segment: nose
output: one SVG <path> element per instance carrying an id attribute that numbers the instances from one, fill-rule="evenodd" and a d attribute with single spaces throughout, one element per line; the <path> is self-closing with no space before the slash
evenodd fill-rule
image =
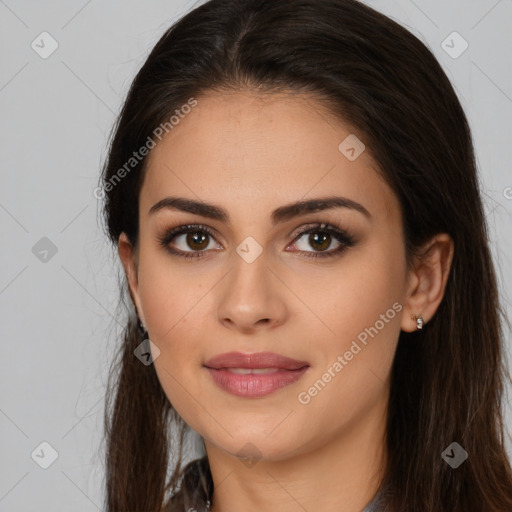
<path id="1" fill-rule="evenodd" d="M 272 329 L 283 324 L 286 320 L 288 313 L 285 301 L 286 289 L 276 275 L 276 271 L 270 268 L 264 251 L 255 261 L 248 263 L 238 256 L 234 254 L 234 266 L 224 281 L 222 286 L 217 309 L 218 320 L 227 328 L 245 333 L 251 333 L 263 329 Z"/>

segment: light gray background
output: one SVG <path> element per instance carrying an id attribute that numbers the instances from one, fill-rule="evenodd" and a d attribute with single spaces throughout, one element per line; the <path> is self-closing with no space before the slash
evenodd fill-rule
<path id="1" fill-rule="evenodd" d="M 0 44 L 2 60 L 0 83 L 2 165 L 0 203 L 1 235 L 0 298 L 2 331 L 0 417 L 0 512 L 39 510 L 90 512 L 102 509 L 104 472 L 100 455 L 106 370 L 119 330 L 117 311 L 117 264 L 99 226 L 98 203 L 93 194 L 104 157 L 108 135 L 134 75 L 163 31 L 194 4 L 183 0 L 121 1 L 75 0 L 49 2 L 0 0 Z M 512 2 L 508 0 L 396 0 L 367 2 L 406 26 L 432 49 L 455 86 L 472 126 L 503 301 L 510 318 L 512 177 L 510 170 L 512 121 Z M 44 31 L 49 32 L 60 46 L 47 60 L 40 57 L 30 45 Z M 440 44 L 455 30 L 469 43 L 469 48 L 455 60 L 446 53 Z M 46 440 L 59 454 L 49 469 L 42 469 L 30 456 Z M 43 263 L 31 250 L 43 236 L 51 240 L 58 250 Z M 510 404 L 506 405 L 509 430 L 512 423 Z"/>

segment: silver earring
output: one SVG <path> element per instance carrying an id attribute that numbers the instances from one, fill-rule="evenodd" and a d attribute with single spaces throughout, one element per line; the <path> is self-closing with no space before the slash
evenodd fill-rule
<path id="1" fill-rule="evenodd" d="M 412 315 L 412 318 L 417 321 L 416 322 L 417 329 L 419 330 L 423 329 L 424 321 L 421 315 Z"/>

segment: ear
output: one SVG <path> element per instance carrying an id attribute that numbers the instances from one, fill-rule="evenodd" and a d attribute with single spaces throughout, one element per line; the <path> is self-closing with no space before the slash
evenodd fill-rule
<path id="1" fill-rule="evenodd" d="M 433 317 L 443 297 L 450 270 L 454 252 L 454 244 L 452 239 L 446 232 L 435 236 L 422 246 L 413 259 L 413 264 L 408 273 L 408 281 L 406 298 L 404 302 L 404 312 L 401 323 L 401 331 L 411 332 L 417 329 L 416 321 L 412 315 L 422 316 L 425 324 Z"/>
<path id="2" fill-rule="evenodd" d="M 138 287 L 138 278 L 137 274 L 138 262 L 138 256 L 136 251 L 130 242 L 126 234 L 123 232 L 120 236 L 118 242 L 118 253 L 125 271 L 130 295 L 135 306 L 139 318 L 144 322 L 144 315 L 141 304 Z"/>

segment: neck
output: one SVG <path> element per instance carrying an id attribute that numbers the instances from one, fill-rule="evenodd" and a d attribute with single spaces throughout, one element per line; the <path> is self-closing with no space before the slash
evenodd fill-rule
<path id="1" fill-rule="evenodd" d="M 387 404 L 380 403 L 351 425 L 346 425 L 332 438 L 323 440 L 321 445 L 309 450 L 302 449 L 300 453 L 281 460 L 260 459 L 250 466 L 240 459 L 205 440 L 205 444 L 214 485 L 213 503 L 210 508 L 211 512 L 252 512 L 277 509 L 281 512 L 296 512 L 300 510 L 321 510 L 325 512 L 360 512 L 374 497 L 379 489 L 387 459 L 385 451 L 385 416 Z"/>

